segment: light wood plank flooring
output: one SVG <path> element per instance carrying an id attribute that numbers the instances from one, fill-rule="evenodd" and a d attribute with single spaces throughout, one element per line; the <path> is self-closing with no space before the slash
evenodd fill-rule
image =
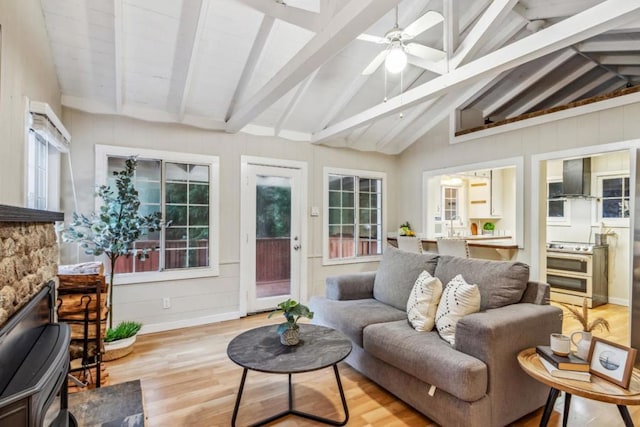
<path id="1" fill-rule="evenodd" d="M 279 323 L 279 319 L 267 319 L 265 315 L 256 315 L 243 319 L 161 333 L 139 336 L 133 355 L 108 364 L 111 385 L 140 378 L 142 383 L 148 426 L 186 426 L 195 427 L 229 426 L 242 369 L 229 360 L 226 354 L 227 343 L 234 337 L 245 330 L 271 323 Z M 436 425 L 342 362 L 339 366 L 351 417 L 348 426 L 432 426 Z M 285 409 L 287 404 L 286 376 L 249 372 L 237 425 L 245 425 Z M 342 419 L 340 399 L 332 372 L 328 369 L 294 376 L 296 408 L 336 419 Z M 593 402 L 574 397 L 572 401 L 569 426 L 623 426 L 622 422 L 615 406 Z M 628 308 L 607 304 L 592 310 L 591 316 L 603 316 L 612 323 L 612 332 L 595 334 L 628 345 Z M 319 424 L 291 416 L 273 424 L 279 426 L 310 426 Z M 538 425 L 541 414 L 539 410 L 513 424 L 517 426 L 530 427 Z M 566 333 L 579 329 L 575 321 L 566 319 L 563 328 Z M 554 411 L 549 426 L 561 426 L 560 412 Z M 630 412 L 635 422 L 640 425 L 640 408 L 630 407 Z M 561 398 L 555 407 L 561 408 Z"/>

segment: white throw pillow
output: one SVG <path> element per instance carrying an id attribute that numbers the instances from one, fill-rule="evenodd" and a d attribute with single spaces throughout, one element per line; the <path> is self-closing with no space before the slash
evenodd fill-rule
<path id="1" fill-rule="evenodd" d="M 437 308 L 436 319 L 436 326 L 440 336 L 452 345 L 455 343 L 455 331 L 457 322 L 466 315 L 479 312 L 481 299 L 479 289 L 475 284 L 471 285 L 466 282 L 460 273 L 446 285 Z"/>
<path id="2" fill-rule="evenodd" d="M 443 287 L 440 280 L 430 275 L 427 271 L 423 271 L 417 279 L 409 296 L 407 303 L 407 311 L 408 319 L 412 326 L 418 331 L 430 331 L 434 328 L 436 311 L 442 294 Z"/>

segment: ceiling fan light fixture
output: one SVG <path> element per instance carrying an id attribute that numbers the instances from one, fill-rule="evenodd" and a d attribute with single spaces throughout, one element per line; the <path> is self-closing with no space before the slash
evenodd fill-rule
<path id="1" fill-rule="evenodd" d="M 405 68 L 407 64 L 407 56 L 401 43 L 396 44 L 391 46 L 385 60 L 385 66 L 388 72 L 395 74 L 402 72 Z"/>

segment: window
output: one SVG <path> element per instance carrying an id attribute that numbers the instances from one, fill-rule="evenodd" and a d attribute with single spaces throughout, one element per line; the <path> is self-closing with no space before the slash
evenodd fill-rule
<path id="1" fill-rule="evenodd" d="M 562 197 L 563 193 L 563 182 L 560 180 L 555 180 L 547 182 L 547 220 L 550 222 L 565 222 L 568 218 L 568 202 L 566 198 Z"/>
<path id="2" fill-rule="evenodd" d="M 98 165 L 103 157 L 106 164 L 106 173 L 98 170 L 96 179 L 98 184 L 102 181 L 113 185 L 113 172 L 123 169 L 126 158 L 132 155 L 137 156 L 137 165 L 134 181 L 140 200 L 139 214 L 145 215 L 160 211 L 165 222 L 171 222 L 170 226 L 144 236 L 134 244 L 135 248 L 155 248 L 147 260 L 141 261 L 133 257 L 122 257 L 118 260 L 115 270 L 120 283 L 157 280 L 164 278 L 198 277 L 218 275 L 218 244 L 217 240 L 218 196 L 218 157 L 115 147 L 97 146 Z"/>
<path id="3" fill-rule="evenodd" d="M 383 192 L 385 174 L 361 171 L 338 170 L 326 168 L 325 173 L 326 214 L 325 231 L 325 263 L 345 262 L 356 262 L 361 261 L 363 257 L 373 257 L 382 254 L 384 233 L 383 228 Z"/>
<path id="4" fill-rule="evenodd" d="M 443 186 L 442 191 L 443 220 L 447 221 L 461 218 L 460 217 L 459 210 L 459 189 L 455 187 L 449 187 Z"/>
<path id="5" fill-rule="evenodd" d="M 618 176 L 602 176 L 598 178 L 601 201 L 599 212 L 599 218 L 604 220 L 621 219 L 629 218 L 629 175 Z"/>
<path id="6" fill-rule="evenodd" d="M 48 159 L 49 153 L 47 141 L 40 135 L 34 132 L 29 132 L 28 165 L 27 194 L 27 207 L 37 209 L 46 210 L 48 206 Z"/>

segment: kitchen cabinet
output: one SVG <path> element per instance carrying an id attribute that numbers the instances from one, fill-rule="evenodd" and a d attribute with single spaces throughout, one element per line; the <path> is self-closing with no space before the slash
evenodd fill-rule
<path id="1" fill-rule="evenodd" d="M 469 199 L 469 204 L 468 215 L 470 219 L 502 218 L 502 170 L 492 170 L 487 174 L 474 177 L 469 179 L 469 189 L 468 193 Z"/>

